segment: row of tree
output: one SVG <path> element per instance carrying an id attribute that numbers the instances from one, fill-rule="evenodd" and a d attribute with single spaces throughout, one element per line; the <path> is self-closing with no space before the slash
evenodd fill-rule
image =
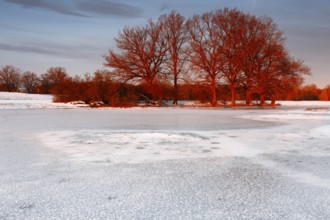
<path id="1" fill-rule="evenodd" d="M 69 79 L 69 77 L 64 68 L 60 67 L 53 67 L 48 69 L 46 73 L 42 74 L 39 77 L 36 73 L 29 71 L 24 71 L 11 65 L 7 65 L 0 68 L 0 91 L 16 92 L 21 91 L 28 93 L 57 94 L 55 93 L 61 92 L 57 88 L 63 85 L 63 81 L 64 82 Z"/>
<path id="2" fill-rule="evenodd" d="M 330 85 L 325 86 L 323 89 L 319 88 L 314 84 L 309 84 L 311 85 L 306 85 L 302 87 L 297 88 L 291 93 L 286 94 L 286 99 L 293 100 L 315 100 L 326 101 L 330 101 Z"/>
<path id="3" fill-rule="evenodd" d="M 32 72 L 24 72 L 12 66 L 5 66 L 0 69 L 0 90 L 15 91 L 20 89 L 30 93 L 52 93 L 57 95 L 58 100 L 69 101 L 79 98 L 88 102 L 93 101 L 102 101 L 111 105 L 116 102 L 126 101 L 133 103 L 142 99 L 152 103 L 166 99 L 171 99 L 175 105 L 179 99 L 197 99 L 210 102 L 214 107 L 220 101 L 227 101 L 229 96 L 230 104 L 234 106 L 237 99 L 245 99 L 248 106 L 252 99 L 259 99 L 259 104 L 263 105 L 266 99 L 271 99 L 274 105 L 276 99 L 286 99 L 286 94 L 297 94 L 302 83 L 304 74 L 310 74 L 310 70 L 302 61 L 292 58 L 286 49 L 283 34 L 270 17 L 258 17 L 233 9 L 225 8 L 186 19 L 178 13 L 174 12 L 160 16 L 157 21 L 149 20 L 145 26 L 125 27 L 115 39 L 118 47 L 105 55 L 105 64 L 110 70 L 97 71 L 92 75 L 69 77 L 64 68 L 58 67 L 52 67 L 45 73 L 39 76 Z M 301 97 L 291 96 L 291 99 L 301 99 Z"/>
<path id="4" fill-rule="evenodd" d="M 105 65 L 112 69 L 111 79 L 121 83 L 129 82 L 135 85 L 145 84 L 146 92 L 151 100 L 159 100 L 158 87 L 168 81 L 174 86 L 173 103 L 177 105 L 178 95 L 178 84 L 183 82 L 191 84 L 207 85 L 211 94 L 211 104 L 216 107 L 218 99 L 217 92 L 217 87 L 226 87 L 231 93 L 231 105 L 235 105 L 238 90 L 244 90 L 247 105 L 251 104 L 251 97 L 256 94 L 260 97 L 260 105 L 265 104 L 265 98 L 271 99 L 274 104 L 280 93 L 291 92 L 303 82 L 303 74 L 310 74 L 310 70 L 302 61 L 292 58 L 286 49 L 283 34 L 270 17 L 258 17 L 244 13 L 236 9 L 225 8 L 200 15 L 196 15 L 188 19 L 176 12 L 160 16 L 157 21 L 149 20 L 145 26 L 125 27 L 115 39 L 118 48 L 109 51 L 105 58 Z"/>
<path id="5" fill-rule="evenodd" d="M 29 93 L 54 94 L 57 101 L 63 102 L 80 101 L 90 104 L 101 102 L 106 105 L 115 106 L 134 106 L 140 101 L 145 101 L 147 88 L 145 84 L 134 85 L 130 84 L 119 83 L 112 80 L 113 73 L 106 70 L 98 70 L 92 74 L 85 74 L 85 76 L 70 76 L 63 67 L 50 67 L 44 74 L 38 75 L 30 71 L 22 71 L 16 67 L 8 65 L 0 68 L 0 91 L 9 91 L 14 92 L 21 91 Z M 330 84 L 322 89 L 318 88 L 315 84 L 300 87 L 296 87 L 289 92 L 285 91 L 278 93 L 278 98 L 282 100 L 317 100 L 330 101 Z M 202 102 L 209 102 L 212 96 L 208 84 L 184 82 L 180 84 L 180 89 L 176 91 L 178 100 L 198 100 Z M 157 85 L 157 95 L 163 99 L 168 100 L 173 99 L 173 94 L 175 90 L 172 84 L 164 82 Z M 227 100 L 231 100 L 231 95 L 227 85 L 221 85 L 217 84 L 216 93 L 219 100 L 225 104 Z M 246 97 L 245 86 L 236 87 L 236 98 L 241 101 Z M 256 100 L 260 98 L 258 94 L 252 94 L 252 99 Z"/>

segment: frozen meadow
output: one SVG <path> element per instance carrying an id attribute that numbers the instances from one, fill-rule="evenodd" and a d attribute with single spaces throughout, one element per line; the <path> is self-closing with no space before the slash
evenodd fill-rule
<path id="1" fill-rule="evenodd" d="M 281 102 L 282 107 L 263 109 L 189 108 L 158 108 L 100 109 L 80 108 L 71 104 L 60 104 L 52 103 L 51 96 L 0 93 L 0 219 L 183 219 L 330 219 L 330 102 Z"/>

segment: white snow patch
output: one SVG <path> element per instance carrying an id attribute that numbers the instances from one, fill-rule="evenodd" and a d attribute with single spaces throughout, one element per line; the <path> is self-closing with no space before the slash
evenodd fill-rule
<path id="1" fill-rule="evenodd" d="M 52 95 L 36 94 L 17 93 L 15 93 L 17 92 L 0 92 L 0 100 L 43 100 L 52 101 L 53 97 Z"/>
<path id="2" fill-rule="evenodd" d="M 325 125 L 327 126 L 323 126 L 312 129 L 310 133 L 310 136 L 316 138 L 330 138 L 330 125 Z"/>
<path id="3" fill-rule="evenodd" d="M 39 137 L 45 145 L 55 150 L 61 151 L 71 158 L 78 161 L 109 161 L 117 163 L 133 163 L 160 160 L 168 160 L 190 158 L 221 157 L 226 156 L 251 157 L 262 152 L 258 150 L 249 148 L 234 137 L 229 136 L 213 132 L 157 131 L 106 131 L 83 130 L 79 131 L 53 131 L 42 133 Z"/>
<path id="4" fill-rule="evenodd" d="M 73 108 L 76 106 L 72 104 L 60 103 L 54 103 L 53 100 L 53 96 L 51 95 L 30 94 L 20 93 L 4 92 L 0 92 L 0 109 L 30 109 L 51 108 Z"/>
<path id="5" fill-rule="evenodd" d="M 246 115 L 242 116 L 242 118 L 265 121 L 281 121 L 286 122 L 292 120 L 330 120 L 330 112 L 328 111 L 316 111 L 296 110 L 281 110 L 275 112 L 277 113 L 273 114 L 269 114 L 253 115 Z"/>
<path id="6" fill-rule="evenodd" d="M 210 131 L 145 131 L 141 130 L 137 131 L 82 130 L 70 131 L 50 131 L 37 135 L 45 146 L 64 154 L 68 158 L 76 162 L 126 163 L 143 163 L 156 161 L 199 158 L 226 157 L 244 157 L 261 165 L 272 169 L 299 182 L 305 183 L 319 187 L 330 189 L 330 180 L 323 178 L 312 173 L 298 171 L 271 159 L 265 159 L 264 155 L 269 154 L 279 155 L 284 154 L 295 155 L 319 157 L 330 156 L 330 153 L 324 143 L 328 142 L 330 129 L 330 126 L 325 126 L 317 127 L 311 130 L 296 131 L 290 126 L 285 126 L 282 128 L 271 128 L 256 132 L 256 130 L 247 130 L 243 132 L 238 130 Z M 311 148 L 307 141 L 312 137 L 316 138 L 318 144 L 326 148 L 322 149 L 318 146 Z M 320 140 L 323 136 L 324 140 Z"/>
<path id="7" fill-rule="evenodd" d="M 315 106 L 330 107 L 330 101 L 276 101 L 276 104 L 280 104 L 282 106 Z"/>

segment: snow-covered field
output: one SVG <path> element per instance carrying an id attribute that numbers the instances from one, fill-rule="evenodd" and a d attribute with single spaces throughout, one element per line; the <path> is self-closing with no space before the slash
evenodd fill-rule
<path id="1" fill-rule="evenodd" d="M 95 109 L 58 106 L 54 107 L 49 96 L 31 97 L 20 95 L 16 98 L 0 93 L 0 219 L 330 219 L 330 102 L 282 102 L 281 107 L 273 109 L 153 108 L 112 109 Z M 17 99 L 24 99 L 25 104 L 17 107 Z M 32 105 L 33 102 L 48 103 L 47 105 Z"/>
<path id="2" fill-rule="evenodd" d="M 51 108 L 74 108 L 75 106 L 71 104 L 59 103 L 54 103 L 53 100 L 53 96 L 51 95 L 40 95 L 32 94 L 18 93 L 0 92 L 0 109 L 30 109 Z"/>

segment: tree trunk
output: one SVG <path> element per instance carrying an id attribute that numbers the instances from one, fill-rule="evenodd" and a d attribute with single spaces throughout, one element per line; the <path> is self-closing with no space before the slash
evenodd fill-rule
<path id="1" fill-rule="evenodd" d="M 175 74 L 174 79 L 174 92 L 173 96 L 174 94 L 173 99 L 173 105 L 178 105 L 178 88 L 177 81 L 177 77 Z"/>
<path id="2" fill-rule="evenodd" d="M 216 89 L 216 81 L 215 77 L 212 77 L 211 85 L 212 99 L 211 104 L 214 108 L 217 104 L 217 100 Z"/>
<path id="3" fill-rule="evenodd" d="M 155 95 L 156 97 L 155 90 L 155 86 L 153 82 L 153 80 L 150 79 L 145 81 L 147 82 L 146 88 L 147 86 L 146 90 L 148 94 L 148 96 L 151 96 L 147 98 L 150 100 L 148 101 L 154 102 L 155 100 Z"/>
<path id="4" fill-rule="evenodd" d="M 235 87 L 233 86 L 231 86 L 230 90 L 231 88 L 231 106 L 235 106 Z"/>
<path id="5" fill-rule="evenodd" d="M 271 105 L 275 105 L 276 100 L 275 97 L 272 97 L 271 101 Z"/>
<path id="6" fill-rule="evenodd" d="M 246 105 L 251 105 L 251 91 L 250 93 L 249 88 L 246 92 Z"/>
<path id="7" fill-rule="evenodd" d="M 250 87 L 251 83 L 249 79 L 247 79 L 246 86 L 246 105 L 251 105 L 251 99 L 252 101 L 251 96 L 251 89 Z"/>
<path id="8" fill-rule="evenodd" d="M 260 106 L 263 106 L 265 103 L 265 96 L 266 95 L 262 94 L 260 96 Z"/>

